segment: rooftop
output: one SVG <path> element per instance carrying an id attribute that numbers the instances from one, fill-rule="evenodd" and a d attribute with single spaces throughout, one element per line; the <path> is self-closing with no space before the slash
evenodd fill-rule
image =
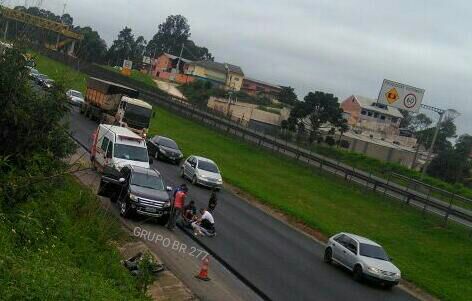
<path id="1" fill-rule="evenodd" d="M 134 104 L 134 105 L 150 109 L 151 110 L 152 110 L 152 106 L 148 103 L 139 99 L 132 98 L 125 96 L 124 95 L 122 99 L 129 103 Z"/>
<path id="2" fill-rule="evenodd" d="M 264 85 L 275 88 L 280 89 L 282 89 L 282 87 L 278 85 L 277 85 L 262 81 L 251 78 L 246 77 L 245 76 L 244 81 L 250 81 L 255 83 Z"/>
<path id="3" fill-rule="evenodd" d="M 194 62 L 194 64 L 205 68 L 210 69 L 221 72 L 222 73 L 226 73 L 226 68 L 228 68 L 228 71 L 239 75 L 244 76 L 244 74 L 241 68 L 241 67 L 234 65 L 226 63 L 222 63 L 206 60 L 204 61 L 198 61 Z"/>
<path id="4" fill-rule="evenodd" d="M 162 54 L 168 57 L 173 60 L 179 59 L 179 57 L 168 53 L 164 53 Z M 186 63 L 190 63 L 194 61 L 188 60 L 190 59 L 180 58 L 181 61 Z"/>
<path id="5" fill-rule="evenodd" d="M 366 109 L 391 116 L 399 118 L 403 118 L 403 116 L 399 110 L 399 109 L 390 106 L 386 106 L 386 108 L 381 108 L 374 105 L 378 102 L 376 100 L 362 96 L 356 95 L 354 97 L 358 102 L 362 108 Z"/>

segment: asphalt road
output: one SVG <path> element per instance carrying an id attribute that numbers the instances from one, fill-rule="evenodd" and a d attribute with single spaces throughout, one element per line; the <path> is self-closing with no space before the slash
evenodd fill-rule
<path id="1" fill-rule="evenodd" d="M 204 244 L 223 259 L 273 300 L 382 300 L 391 301 L 416 299 L 399 288 L 394 288 L 389 291 L 373 285 L 358 283 L 352 280 L 351 275 L 340 267 L 327 265 L 323 261 L 323 246 L 310 238 L 272 217 L 224 189 L 219 194 L 219 202 L 214 214 L 217 232 L 217 236 L 213 238 L 200 238 Z M 91 142 L 91 133 L 98 125 L 86 119 L 74 110 L 71 115 L 71 128 L 73 136 L 88 147 Z M 184 181 L 179 175 L 179 170 L 177 166 L 162 162 L 155 162 L 153 167 L 160 171 L 168 185 L 174 186 Z M 198 207 L 205 207 L 211 192 L 207 189 L 190 185 L 189 196 L 196 201 Z"/>

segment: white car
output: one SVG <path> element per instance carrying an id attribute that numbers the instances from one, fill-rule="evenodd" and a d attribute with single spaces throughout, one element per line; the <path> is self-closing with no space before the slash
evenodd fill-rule
<path id="1" fill-rule="evenodd" d="M 84 98 L 81 92 L 74 90 L 70 90 L 66 92 L 66 96 L 68 97 L 69 101 L 72 105 L 79 106 L 81 106 L 84 102 Z"/>
<path id="2" fill-rule="evenodd" d="M 398 284 L 401 278 L 401 272 L 391 261 L 391 259 L 380 245 L 366 238 L 356 235 L 348 233 L 339 233 L 329 238 L 325 251 L 324 258 L 325 262 L 330 263 L 334 261 L 352 271 L 355 280 L 359 281 L 363 279 L 371 280 L 383 284 L 385 287 L 390 288 Z"/>
<path id="3" fill-rule="evenodd" d="M 192 155 L 185 160 L 181 167 L 181 176 L 186 177 L 191 180 L 194 185 L 198 184 L 202 185 L 219 190 L 223 184 L 222 177 L 220 173 L 219 169 L 216 164 L 212 160 L 205 158 L 197 156 Z"/>

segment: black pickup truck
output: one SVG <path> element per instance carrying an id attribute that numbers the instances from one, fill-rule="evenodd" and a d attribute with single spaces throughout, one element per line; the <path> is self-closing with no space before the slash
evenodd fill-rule
<path id="1" fill-rule="evenodd" d="M 112 202 L 118 202 L 120 213 L 122 217 L 130 217 L 136 214 L 158 218 L 161 224 L 167 223 L 169 217 L 170 207 L 170 199 L 169 192 L 173 189 L 170 187 L 166 187 L 161 175 L 157 170 L 134 166 L 124 166 L 119 172 L 112 168 L 105 168 L 103 175 L 101 178 L 98 195 L 109 197 Z"/>

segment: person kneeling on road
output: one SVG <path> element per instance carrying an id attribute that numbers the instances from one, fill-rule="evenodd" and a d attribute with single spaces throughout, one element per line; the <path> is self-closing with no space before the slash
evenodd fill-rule
<path id="1" fill-rule="evenodd" d="M 200 211 L 201 217 L 196 220 L 196 221 L 192 223 L 192 228 L 194 229 L 194 233 L 196 236 L 199 235 L 204 235 L 211 236 L 215 234 L 214 219 L 212 215 L 209 211 L 208 209 L 200 209 Z"/>
<path id="2" fill-rule="evenodd" d="M 178 190 L 175 194 L 173 205 L 171 209 L 170 217 L 168 223 L 168 229 L 172 230 L 175 226 L 178 218 L 182 215 L 182 211 L 184 206 L 185 200 L 188 190 L 186 186 L 185 187 L 181 187 L 181 190 Z"/>

